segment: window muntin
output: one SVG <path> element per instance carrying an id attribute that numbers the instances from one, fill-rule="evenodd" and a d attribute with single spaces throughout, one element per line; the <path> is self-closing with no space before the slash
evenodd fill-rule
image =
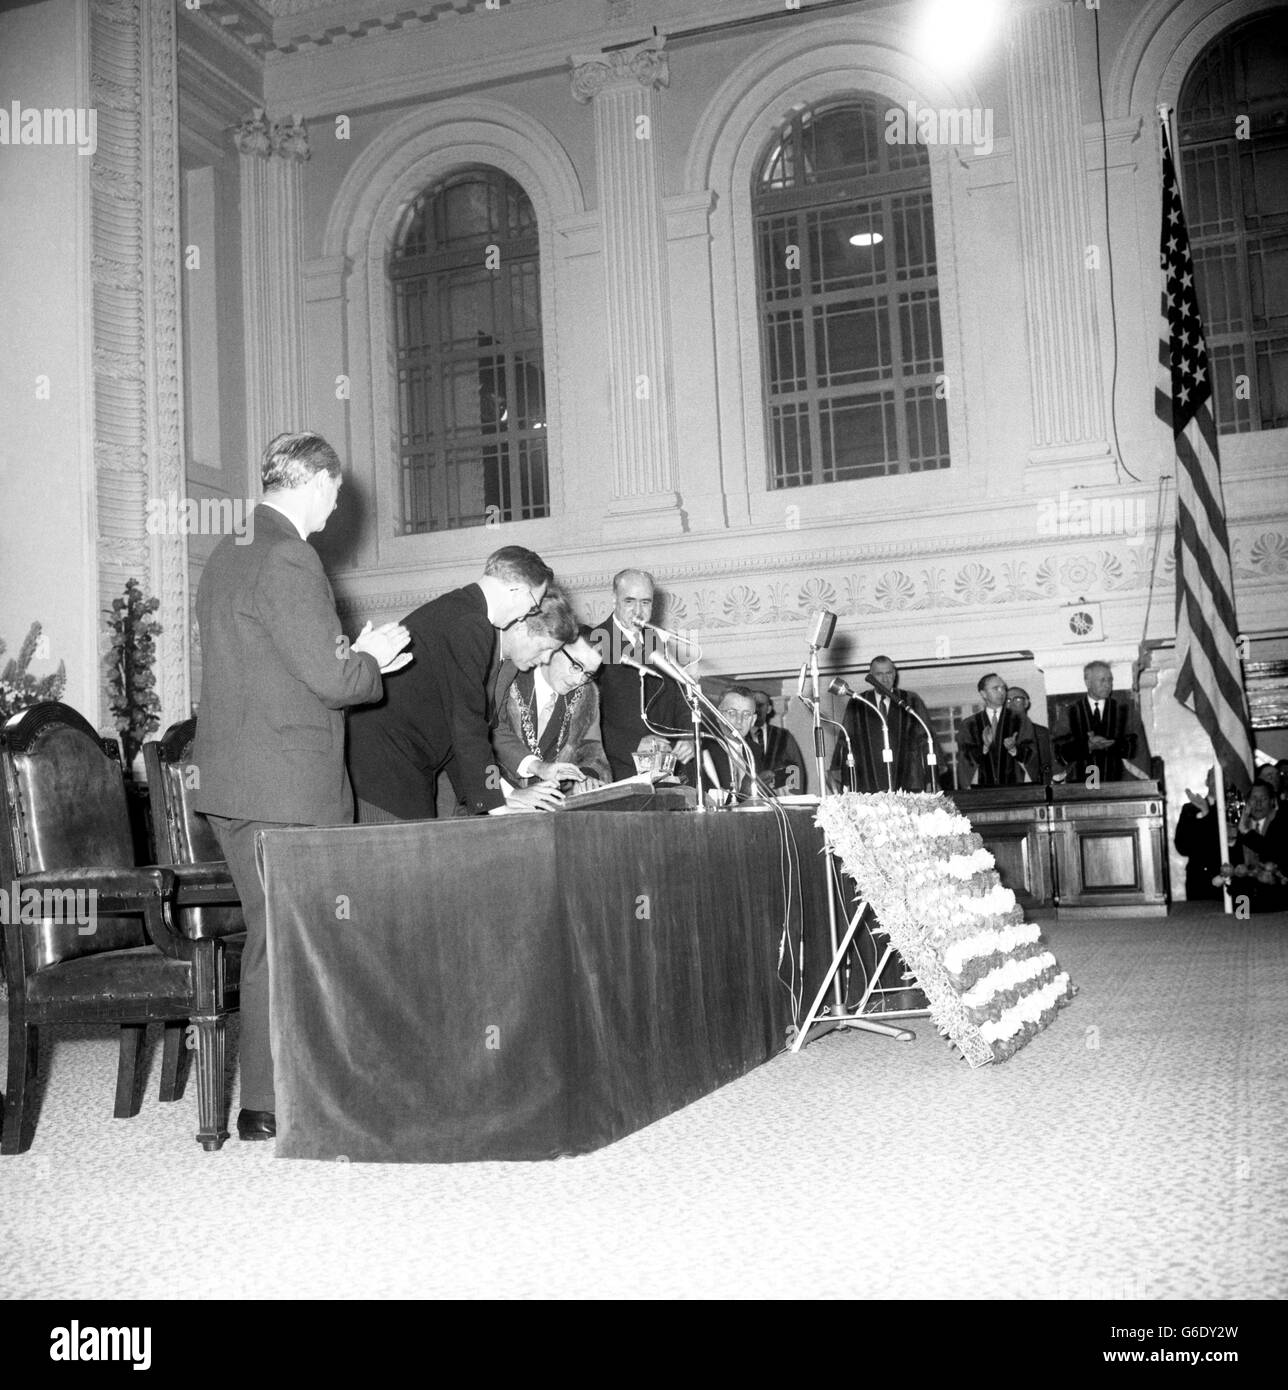
<path id="1" fill-rule="evenodd" d="M 457 171 L 424 191 L 403 216 L 388 267 L 393 292 L 402 533 L 409 534 L 549 516 L 550 510 L 537 225 L 534 210 L 522 187 L 498 169 L 478 167 Z"/>
<path id="2" fill-rule="evenodd" d="M 887 142 L 886 103 L 867 97 L 794 113 L 760 162 L 753 184 L 760 328 L 772 488 L 783 488 L 945 468 L 950 464 L 929 161 L 924 145 Z M 858 247 L 849 240 L 857 233 L 876 234 L 872 244 Z"/>
<path id="3" fill-rule="evenodd" d="M 1266 16 L 1230 30 L 1216 39 L 1193 64 L 1182 88 L 1178 111 L 1183 192 L 1200 304 L 1215 387 L 1217 424 L 1223 434 L 1288 426 L 1288 44 L 1280 19 Z"/>

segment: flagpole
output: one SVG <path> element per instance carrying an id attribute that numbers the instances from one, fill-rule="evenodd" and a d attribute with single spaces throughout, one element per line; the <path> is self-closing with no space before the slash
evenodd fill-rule
<path id="1" fill-rule="evenodd" d="M 1230 863 L 1228 824 L 1226 809 L 1224 774 L 1220 760 L 1213 744 L 1215 810 L 1218 818 L 1217 823 L 1220 859 L 1220 865 Z M 1234 913 L 1229 882 L 1223 878 L 1222 885 L 1224 912 L 1228 916 Z"/>

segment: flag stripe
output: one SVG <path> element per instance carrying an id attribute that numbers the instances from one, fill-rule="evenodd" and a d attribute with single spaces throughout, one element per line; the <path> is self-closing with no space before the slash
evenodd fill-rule
<path id="1" fill-rule="evenodd" d="M 1225 774 L 1236 785 L 1247 786 L 1253 760 L 1238 649 L 1232 572 L 1221 486 L 1218 440 L 1212 408 L 1212 388 L 1186 228 L 1165 124 L 1162 129 L 1163 190 L 1160 265 L 1164 279 L 1160 302 L 1159 387 L 1155 395 L 1155 412 L 1171 426 L 1177 463 L 1176 559 L 1177 700 L 1194 711 L 1209 737 Z"/>

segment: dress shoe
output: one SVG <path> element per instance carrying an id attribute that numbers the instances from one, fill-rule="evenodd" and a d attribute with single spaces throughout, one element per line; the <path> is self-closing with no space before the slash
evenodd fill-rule
<path id="1" fill-rule="evenodd" d="M 276 1121 L 274 1112 L 242 1109 L 238 1113 L 237 1124 L 238 1138 L 243 1141 L 262 1141 L 276 1138 Z"/>

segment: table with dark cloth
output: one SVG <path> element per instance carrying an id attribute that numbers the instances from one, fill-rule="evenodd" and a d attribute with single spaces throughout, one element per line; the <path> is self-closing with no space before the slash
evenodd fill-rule
<path id="1" fill-rule="evenodd" d="M 661 1118 L 751 1070 L 783 1049 L 793 1014 L 778 968 L 785 876 L 777 817 L 767 810 L 726 812 L 589 810 L 584 812 L 265 831 L 259 841 L 267 892 L 279 1157 L 383 1161 L 538 1159 L 591 1151 Z M 820 837 L 809 807 L 787 811 L 800 858 L 791 911 L 794 936 L 806 924 L 805 1012 L 830 959 Z"/>

